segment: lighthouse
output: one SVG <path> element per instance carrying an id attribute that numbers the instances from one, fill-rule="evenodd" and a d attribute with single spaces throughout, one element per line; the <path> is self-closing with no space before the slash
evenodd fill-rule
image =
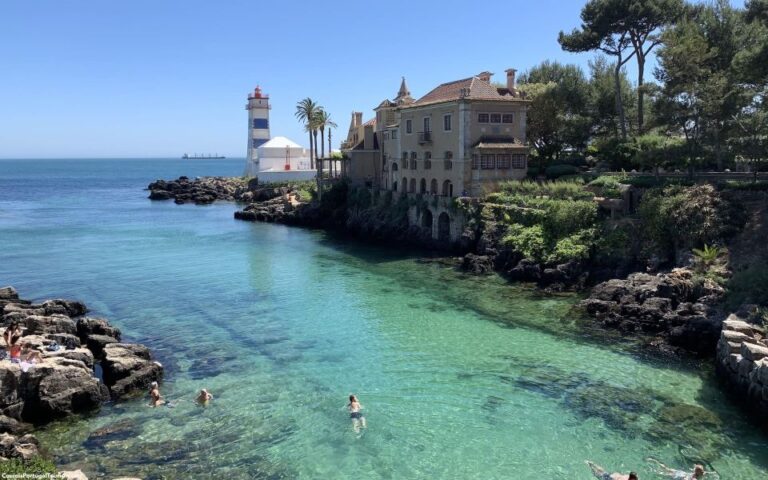
<path id="1" fill-rule="evenodd" d="M 270 106 L 269 103 L 269 96 L 262 94 L 261 88 L 257 86 L 252 94 L 248 95 L 248 103 L 245 108 L 248 112 L 248 142 L 245 175 L 254 176 L 260 169 L 258 153 L 257 148 L 270 140 L 269 115 Z"/>

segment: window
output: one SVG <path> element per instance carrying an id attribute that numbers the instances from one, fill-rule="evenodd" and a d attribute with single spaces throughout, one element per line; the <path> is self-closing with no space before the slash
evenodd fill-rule
<path id="1" fill-rule="evenodd" d="M 526 161 L 526 156 L 523 154 L 514 154 L 516 155 L 512 155 L 512 168 L 517 169 L 525 169 L 527 168 Z"/>
<path id="2" fill-rule="evenodd" d="M 398 171 L 398 165 L 397 163 L 393 163 L 392 165 L 392 169 L 393 173 L 394 171 Z"/>
<path id="3" fill-rule="evenodd" d="M 417 161 L 416 159 L 412 159 L 411 162 L 411 168 L 412 170 L 416 170 L 417 168 Z"/>
<path id="4" fill-rule="evenodd" d="M 423 194 L 427 193 L 427 184 L 426 179 L 422 178 L 420 182 L 420 184 L 419 193 Z"/>
<path id="5" fill-rule="evenodd" d="M 411 159 L 414 160 L 417 158 L 417 152 L 411 152 Z"/>
<path id="6" fill-rule="evenodd" d="M 393 183 L 393 191 L 396 192 L 397 192 L 398 186 L 398 182 L 395 180 Z"/>
<path id="7" fill-rule="evenodd" d="M 452 117 L 450 114 L 447 114 L 443 116 L 444 126 L 444 131 L 451 131 L 452 127 L 451 123 Z"/>
<path id="8" fill-rule="evenodd" d="M 503 114 L 502 117 L 502 123 L 514 123 L 514 115 L 510 113 L 508 114 Z"/>
<path id="9" fill-rule="evenodd" d="M 489 123 L 489 114 L 485 113 L 482 113 L 478 114 L 478 123 Z"/>
<path id="10" fill-rule="evenodd" d="M 425 160 L 424 163 L 424 169 L 431 169 L 431 159 L 432 157 L 431 152 L 427 151 L 424 155 Z"/>
<path id="11" fill-rule="evenodd" d="M 426 151 L 424 155 L 424 156 L 426 160 L 430 160 L 432 157 L 432 155 L 430 151 Z"/>
<path id="12" fill-rule="evenodd" d="M 447 160 L 452 160 L 453 156 L 452 151 L 446 151 L 444 154 L 444 158 Z"/>
<path id="13" fill-rule="evenodd" d="M 389 132 L 384 132 L 383 136 L 383 140 L 389 140 Z"/>
<path id="14" fill-rule="evenodd" d="M 423 121 L 424 132 L 431 132 L 431 118 L 429 117 L 425 117 L 424 116 Z"/>
<path id="15" fill-rule="evenodd" d="M 411 178 L 413 179 L 410 179 L 409 190 L 410 193 L 415 193 L 416 191 L 416 182 L 415 178 Z"/>
<path id="16" fill-rule="evenodd" d="M 398 131 L 396 129 L 391 131 L 391 139 L 395 140 L 396 138 L 397 140 L 397 135 Z"/>
<path id="17" fill-rule="evenodd" d="M 434 195 L 437 195 L 438 193 L 438 183 L 436 179 L 432 179 L 430 185 L 430 193 Z"/>
<path id="18" fill-rule="evenodd" d="M 253 119 L 253 128 L 256 129 L 268 129 L 269 127 L 269 121 L 268 119 L 264 119 L 256 118 L 258 119 Z"/>
<path id="19" fill-rule="evenodd" d="M 452 170 L 452 160 L 444 160 L 444 170 Z"/>
<path id="20" fill-rule="evenodd" d="M 511 155 L 509 154 L 502 154 L 497 156 L 497 160 L 496 167 L 499 169 L 509 169 L 511 164 Z"/>
<path id="21" fill-rule="evenodd" d="M 402 159 L 404 163 L 404 166 L 407 166 L 408 152 L 402 152 Z"/>
<path id="22" fill-rule="evenodd" d="M 480 169 L 493 169 L 495 165 L 495 155 L 489 154 L 481 154 L 480 157 Z"/>
<path id="23" fill-rule="evenodd" d="M 472 163 L 471 168 L 474 169 L 478 169 L 479 167 L 479 157 L 477 154 L 473 154 L 472 157 Z"/>
<path id="24" fill-rule="evenodd" d="M 413 120 L 410 119 L 406 120 L 406 132 L 407 134 L 411 134 L 412 132 L 412 121 Z"/>
<path id="25" fill-rule="evenodd" d="M 490 123 L 501 123 L 501 114 L 497 113 L 494 113 L 490 114 Z"/>

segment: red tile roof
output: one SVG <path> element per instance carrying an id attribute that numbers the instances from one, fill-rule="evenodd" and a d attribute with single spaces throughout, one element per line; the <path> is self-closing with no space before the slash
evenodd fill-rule
<path id="1" fill-rule="evenodd" d="M 498 89 L 491 85 L 490 82 L 482 80 L 476 76 L 442 84 L 431 91 L 416 101 L 410 106 L 418 106 L 456 100 L 462 98 L 473 100 L 520 101 L 519 97 L 512 96 L 506 88 L 502 89 Z"/>

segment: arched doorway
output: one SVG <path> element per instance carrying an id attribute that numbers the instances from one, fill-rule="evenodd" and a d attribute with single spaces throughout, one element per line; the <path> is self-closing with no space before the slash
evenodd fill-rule
<path id="1" fill-rule="evenodd" d="M 410 180 L 409 191 L 411 193 L 415 193 L 416 191 L 416 182 L 415 178 L 413 178 Z"/>
<path id="2" fill-rule="evenodd" d="M 443 182 L 442 191 L 442 195 L 452 197 L 453 195 L 453 188 L 452 183 L 450 180 L 446 180 Z"/>
<path id="3" fill-rule="evenodd" d="M 402 186 L 402 193 L 407 193 L 408 185 L 408 181 L 406 177 L 403 177 L 402 180 L 401 184 Z"/>
<path id="4" fill-rule="evenodd" d="M 430 193 L 434 195 L 437 195 L 438 193 L 438 184 L 436 179 L 432 179 L 431 181 L 430 188 Z"/>
<path id="5" fill-rule="evenodd" d="M 450 240 L 450 219 L 449 215 L 445 212 L 444 212 L 439 215 L 438 220 L 438 240 L 446 242 Z"/>
<path id="6" fill-rule="evenodd" d="M 423 194 L 427 193 L 427 186 L 426 179 L 422 178 L 420 182 L 420 188 L 419 193 Z"/>
<path id="7" fill-rule="evenodd" d="M 421 222 L 421 226 L 424 228 L 429 229 L 430 233 L 432 232 L 433 218 L 432 212 L 428 209 L 427 209 L 422 213 Z"/>
<path id="8" fill-rule="evenodd" d="M 398 183 L 396 179 L 393 183 L 393 188 L 391 189 L 395 192 L 397 192 L 398 187 Z"/>

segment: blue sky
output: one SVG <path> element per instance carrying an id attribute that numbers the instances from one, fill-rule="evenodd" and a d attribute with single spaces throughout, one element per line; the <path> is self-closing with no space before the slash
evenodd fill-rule
<path id="1" fill-rule="evenodd" d="M 381 100 L 395 96 L 402 75 L 417 99 L 436 85 L 488 70 L 496 73 L 495 80 L 504 81 L 504 69 L 514 67 L 523 72 L 546 58 L 585 66 L 592 55 L 563 53 L 556 40 L 558 32 L 578 26 L 582 0 L 505 1 L 484 3 L 451 0 L 366 2 L 360 1 L 297 2 L 293 1 L 113 1 L 7 0 L 0 5 L 0 158 L 178 156 L 185 152 L 221 153 L 230 156 L 245 156 L 247 123 L 246 96 L 258 84 L 272 97 L 271 135 L 283 135 L 307 145 L 306 134 L 293 116 L 296 102 L 308 95 L 327 108 L 340 128 L 334 134 L 334 149 L 346 132 L 352 110 L 363 110 L 366 120 Z"/>

